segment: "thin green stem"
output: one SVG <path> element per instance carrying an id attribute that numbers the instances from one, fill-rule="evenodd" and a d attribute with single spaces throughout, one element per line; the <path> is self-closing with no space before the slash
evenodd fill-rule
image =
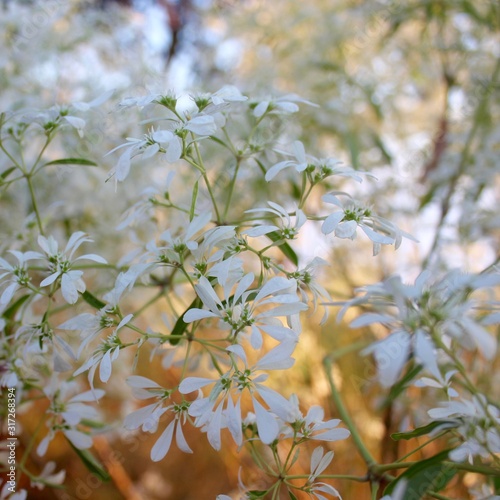
<path id="1" fill-rule="evenodd" d="M 422 449 L 432 442 L 442 437 L 446 434 L 447 430 L 443 432 L 438 434 L 417 447 L 410 452 L 405 455 L 397 460 L 396 463 L 401 462 L 405 461 L 404 460 L 418 451 Z"/>
<path id="2" fill-rule="evenodd" d="M 330 387 L 332 398 L 333 399 L 340 416 L 351 433 L 354 442 L 360 454 L 367 465 L 370 468 L 376 465 L 376 461 L 364 443 L 364 442 L 346 407 L 343 402 L 342 398 L 333 380 L 332 371 L 333 366 L 331 360 L 326 357 L 323 361 L 325 371 Z"/>
<path id="3" fill-rule="evenodd" d="M 134 316 L 138 316 L 147 308 L 153 304 L 158 300 L 163 297 L 164 293 L 164 290 L 162 289 L 155 295 L 145 303 L 137 310 L 135 312 Z"/>
<path id="4" fill-rule="evenodd" d="M 216 214 L 217 221 L 220 223 L 221 219 L 217 204 L 210 182 L 208 178 L 199 147 L 197 142 L 194 142 L 194 146 L 198 160 L 199 169 L 202 174 L 204 180 Z M 194 139 L 194 134 L 192 138 Z"/>
<path id="5" fill-rule="evenodd" d="M 46 141 L 35 161 L 29 173 L 32 175 L 35 173 L 35 170 L 43 155 L 43 154 L 50 143 L 52 139 L 49 134 L 47 137 Z"/>
<path id="6" fill-rule="evenodd" d="M 47 415 L 43 414 L 31 436 L 31 438 L 26 447 L 23 455 L 19 463 L 19 467 L 21 471 L 25 471 L 25 465 L 30 454 L 43 423 L 44 423 Z M 21 477 L 21 473 L 17 478 L 17 485 Z"/>
<path id="7" fill-rule="evenodd" d="M 44 235 L 43 225 L 38 207 L 34 189 L 31 178 L 31 174 L 26 174 L 25 176 L 28 186 L 30 194 L 32 204 L 35 214 L 37 222 L 38 227 L 41 235 Z"/>
<path id="8" fill-rule="evenodd" d="M 223 217 L 224 221 L 227 217 L 227 215 L 229 210 L 233 195 L 237 177 L 241 161 L 242 160 L 238 159 L 236 164 L 234 173 L 229 187 L 229 191 L 224 211 Z"/>

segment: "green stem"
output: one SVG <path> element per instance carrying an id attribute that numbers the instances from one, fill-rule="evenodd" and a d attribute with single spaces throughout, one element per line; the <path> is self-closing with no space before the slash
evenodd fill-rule
<path id="1" fill-rule="evenodd" d="M 37 203 L 33 185 L 31 179 L 31 174 L 26 174 L 25 177 L 28 184 L 28 186 L 32 203 L 33 209 L 35 213 L 36 218 L 38 227 L 41 235 L 44 235 L 44 232 L 42 222 Z"/>
<path id="2" fill-rule="evenodd" d="M 237 176 L 239 169 L 241 161 L 242 160 L 238 159 L 236 164 L 234 173 L 229 187 L 229 191 L 224 211 L 223 219 L 226 220 L 232 198 L 236 181 Z"/>
<path id="3" fill-rule="evenodd" d="M 138 316 L 147 308 L 153 304 L 164 295 L 164 290 L 162 289 L 155 295 L 145 303 L 137 310 L 135 312 L 134 316 Z"/>
<path id="4" fill-rule="evenodd" d="M 31 169 L 30 174 L 31 175 L 35 174 L 35 170 L 43 155 L 43 154 L 50 143 L 52 139 L 49 134 L 47 137 L 46 141 L 40 152 Z"/>
<path id="5" fill-rule="evenodd" d="M 323 362 L 327 378 L 330 386 L 332 397 L 341 418 L 351 433 L 354 442 L 360 454 L 370 469 L 378 463 L 376 461 L 364 443 L 358 430 L 344 404 L 340 394 L 335 385 L 332 374 L 333 365 L 331 359 L 325 358 Z"/>
<path id="6" fill-rule="evenodd" d="M 434 437 L 428 440 L 414 449 L 413 450 L 397 460 L 396 463 L 401 462 L 405 461 L 404 460 L 418 451 L 422 449 L 432 442 L 442 437 L 446 434 L 447 431 L 443 431 L 445 432 L 440 433 Z"/>
<path id="7" fill-rule="evenodd" d="M 24 453 L 19 463 L 19 467 L 22 472 L 25 470 L 25 465 L 28 458 L 35 443 L 36 438 L 42 426 L 45 421 L 46 416 L 44 414 L 38 423 L 33 433 L 29 442 L 24 451 Z M 17 479 L 17 485 L 21 477 L 20 473 Z"/>
<path id="8" fill-rule="evenodd" d="M 194 145 L 198 160 L 198 163 L 200 171 L 201 172 L 206 185 L 216 214 L 217 221 L 220 223 L 221 219 L 217 204 L 213 193 L 211 185 L 209 181 L 200 151 L 197 142 L 194 142 Z M 192 138 L 194 139 L 194 134 Z"/>

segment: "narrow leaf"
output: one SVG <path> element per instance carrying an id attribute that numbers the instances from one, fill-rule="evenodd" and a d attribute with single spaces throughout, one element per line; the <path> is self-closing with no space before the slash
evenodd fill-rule
<path id="1" fill-rule="evenodd" d="M 89 471 L 98 477 L 101 481 L 106 482 L 110 480 L 110 476 L 108 472 L 104 469 L 103 465 L 87 450 L 82 450 L 77 448 L 66 438 L 68 442 L 80 458 Z"/>
<path id="2" fill-rule="evenodd" d="M 5 180 L 12 172 L 16 170 L 16 167 L 14 166 L 7 169 L 0 174 L 0 179 Z"/>
<path id="3" fill-rule="evenodd" d="M 199 187 L 199 181 L 196 181 L 193 190 L 191 204 L 189 217 L 190 223 L 193 219 L 195 214 L 196 203 L 198 195 Z"/>
<path id="4" fill-rule="evenodd" d="M 66 158 L 64 159 L 54 160 L 49 162 L 45 164 L 45 166 L 52 165 L 77 165 L 94 166 L 98 166 L 95 162 L 82 158 Z"/>
<path id="5" fill-rule="evenodd" d="M 417 364 L 408 368 L 408 370 L 401 380 L 392 386 L 390 391 L 386 399 L 382 405 L 381 409 L 387 408 L 406 388 L 411 381 L 419 374 L 422 369 L 422 365 Z"/>
<path id="6" fill-rule="evenodd" d="M 443 462 L 448 459 L 450 449 L 441 452 L 428 459 L 419 462 L 409 468 L 395 480 L 391 482 L 385 490 L 383 494 L 388 495 L 392 493 L 399 482 L 403 480 L 407 481 L 404 498 L 410 498 L 418 500 L 426 497 L 427 492 L 432 491 L 441 491 L 456 473 L 457 469 L 449 463 L 445 464 Z"/>
<path id="7" fill-rule="evenodd" d="M 189 323 L 184 322 L 183 318 L 186 313 L 191 309 L 195 308 L 199 308 L 203 305 L 201 301 L 197 296 L 193 301 L 187 308 L 179 317 L 174 326 L 173 330 L 171 331 L 171 335 L 179 338 L 171 338 L 169 341 L 171 345 L 177 345 L 185 331 Z"/>
<path id="8" fill-rule="evenodd" d="M 14 316 L 19 309 L 31 296 L 30 294 L 27 294 L 21 297 L 3 312 L 2 316 L 7 319 L 9 320 L 13 319 Z"/>
<path id="9" fill-rule="evenodd" d="M 438 427 L 448 428 L 457 427 L 459 424 L 459 422 L 451 421 L 434 421 L 426 425 L 419 427 L 411 431 L 396 433 L 391 434 L 391 438 L 395 440 L 407 440 L 428 434 Z"/>
<path id="10" fill-rule="evenodd" d="M 81 295 L 84 300 L 90 305 L 96 309 L 100 310 L 106 306 L 106 304 L 99 299 L 97 298 L 89 292 L 88 291 L 84 291 Z"/>
<path id="11" fill-rule="evenodd" d="M 285 240 L 277 246 L 287 258 L 296 266 L 298 266 L 298 258 L 295 252 L 289 244 Z M 274 242 L 282 240 L 282 237 L 276 232 L 272 232 L 265 235 L 270 238 Z"/>

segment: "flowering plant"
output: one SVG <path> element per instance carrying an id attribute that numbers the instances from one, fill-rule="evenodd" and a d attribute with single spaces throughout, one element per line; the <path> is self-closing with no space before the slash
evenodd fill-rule
<path id="1" fill-rule="evenodd" d="M 4 227 L 0 244 L 0 385 L 3 395 L 14 392 L 19 415 L 44 407 L 37 426 L 25 443 L 14 486 L 5 482 L 0 498 L 24 498 L 29 488 L 59 487 L 67 472 L 51 461 L 35 467 L 62 439 L 99 480 L 117 480 L 116 469 L 98 460 L 98 450 L 119 440 L 115 434 L 154 435 L 147 453 L 153 462 L 167 461 L 177 449 L 196 458 L 198 434 L 202 433 L 213 450 L 240 452 L 239 492 L 221 491 L 217 499 L 340 498 L 351 482 L 369 485 L 371 499 L 446 498 L 442 492 L 463 482 L 472 498 L 495 498 L 499 492 L 500 410 L 491 376 L 497 363 L 498 259 L 477 273 L 446 269 L 439 252 L 447 204 L 428 255 L 412 285 L 396 274 L 358 289 L 354 298 L 344 296 L 327 268 L 341 268 L 332 251 L 354 247 L 358 258 L 367 239 L 375 256 L 382 258 L 417 246 L 417 239 L 402 228 L 367 193 L 376 182 L 375 175 L 320 152 L 317 156 L 305 151 L 314 147 L 294 136 L 292 126 L 303 106 L 320 113 L 315 104 L 292 93 L 276 97 L 248 96 L 231 84 L 211 93 L 150 92 L 119 99 L 111 92 L 47 109 L 26 110 L 11 106 L 0 113 L 0 187 L 6 214 L 13 206 L 26 207 L 21 228 Z M 359 394 L 375 393 L 381 411 L 385 411 L 382 452 L 376 453 L 361 419 L 349 409 L 349 378 L 341 373 L 343 357 L 354 354 L 365 370 Z M 72 154 L 74 143 L 87 137 L 94 114 L 109 102 L 116 103 L 108 129 L 112 142 L 99 162 Z M 363 341 L 327 348 L 314 346 L 312 330 L 319 324 L 330 340 L 336 327 L 328 320 L 331 308 L 340 306 L 338 322 L 350 317 L 350 327 L 363 330 Z M 305 389 L 294 392 L 288 380 L 305 370 L 302 358 L 312 353 L 309 384 L 324 382 L 323 399 Z M 72 216 L 58 212 L 69 192 L 83 193 L 92 208 Z M 349 445 L 359 453 L 362 470 L 329 474 Z M 101 210 L 95 186 L 101 186 L 110 205 Z M 133 124 L 114 136 L 123 116 L 133 116 Z M 384 454 L 386 442 L 396 443 L 395 453 Z M 433 197 L 445 181 L 440 177 L 430 191 Z M 103 230 L 98 230 L 94 214 L 102 212 Z M 478 111 L 484 110 L 490 94 L 478 101 Z M 74 168 L 69 175 L 61 176 L 59 168 Z M 500 69 L 497 63 L 491 82 L 496 82 Z M 418 440 L 413 448 L 399 443 Z M 421 460 L 406 460 L 418 452 Z M 108 406 L 119 399 L 112 413 Z M 447 179 L 454 186 L 459 178 Z"/>

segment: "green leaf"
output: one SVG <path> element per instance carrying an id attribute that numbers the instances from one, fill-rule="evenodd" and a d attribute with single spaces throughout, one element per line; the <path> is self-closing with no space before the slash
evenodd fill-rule
<path id="1" fill-rule="evenodd" d="M 106 482 L 110 480 L 110 476 L 108 472 L 104 469 L 103 465 L 94 457 L 90 451 L 86 450 L 82 450 L 77 448 L 66 438 L 68 442 L 80 458 L 89 471 L 98 477 L 101 481 Z"/>
<path id="2" fill-rule="evenodd" d="M 195 212 L 196 204 L 199 188 L 199 181 L 197 180 L 194 186 L 192 196 L 190 211 L 189 218 L 190 222 L 193 220 Z"/>
<path id="3" fill-rule="evenodd" d="M 54 160 L 45 164 L 45 166 L 52 165 L 77 165 L 94 166 L 98 166 L 95 162 L 82 158 L 68 158 L 64 159 Z"/>
<path id="4" fill-rule="evenodd" d="M 183 322 L 183 317 L 185 313 L 189 310 L 193 308 L 199 308 L 202 304 L 200 299 L 197 296 L 193 301 L 188 307 L 179 317 L 176 322 L 172 331 L 171 330 L 171 335 L 178 338 L 169 339 L 170 345 L 176 345 L 178 344 L 188 325 L 188 323 Z"/>
<path id="5" fill-rule="evenodd" d="M 278 246 L 284 255 L 296 266 L 298 266 L 298 258 L 295 252 L 289 244 L 285 241 L 284 241 L 278 245 Z M 266 234 L 273 242 L 277 242 L 283 239 L 279 233 L 275 232 L 270 233 Z"/>
<path id="6" fill-rule="evenodd" d="M 19 309 L 31 296 L 31 294 L 27 294 L 21 297 L 8 308 L 3 312 L 2 316 L 8 320 L 12 320 L 16 313 Z"/>
<path id="7" fill-rule="evenodd" d="M 404 498 L 410 498 L 413 500 L 418 500 L 424 498 L 427 492 L 432 491 L 437 492 L 443 489 L 457 472 L 457 469 L 451 464 L 442 462 L 448 459 L 450 449 L 441 452 L 428 459 L 419 462 L 409 468 L 402 474 L 388 485 L 384 492 L 385 496 L 391 494 L 399 482 L 403 480 L 407 482 L 404 494 Z"/>
<path id="8" fill-rule="evenodd" d="M 419 374 L 422 369 L 422 365 L 416 364 L 418 365 L 410 365 L 406 373 L 401 380 L 399 380 L 396 384 L 392 386 L 390 391 L 387 397 L 383 403 L 381 409 L 387 408 L 406 388 L 411 381 Z"/>
<path id="9" fill-rule="evenodd" d="M 81 295 L 84 300 L 90 305 L 96 309 L 100 310 L 106 306 L 106 304 L 99 299 L 97 298 L 89 292 L 88 291 L 84 291 Z"/>
<path id="10" fill-rule="evenodd" d="M 105 423 L 87 419 L 81 419 L 80 423 L 85 426 L 94 429 L 103 429 L 108 425 Z"/>
<path id="11" fill-rule="evenodd" d="M 437 428 L 442 427 L 445 429 L 458 427 L 459 423 L 455 421 L 435 421 L 423 426 L 419 427 L 411 431 L 391 434 L 391 438 L 395 440 L 407 440 L 428 434 Z"/>
<path id="12" fill-rule="evenodd" d="M 209 136 L 210 139 L 219 144 L 223 146 L 227 149 L 233 152 L 231 148 L 223 141 L 215 136 Z"/>
<path id="13" fill-rule="evenodd" d="M 0 178 L 1 180 L 5 180 L 12 172 L 16 170 L 17 167 L 14 166 L 7 169 L 0 174 Z"/>
<path id="14" fill-rule="evenodd" d="M 258 165 L 264 175 L 268 172 L 267 171 L 263 164 L 256 158 L 254 158 L 254 159 Z"/>
<path id="15" fill-rule="evenodd" d="M 262 498 L 264 498 L 267 493 L 268 493 L 267 490 L 251 490 L 247 492 L 247 493 L 249 500 L 254 500 Z"/>
<path id="16" fill-rule="evenodd" d="M 291 500 L 298 500 L 296 496 L 290 491 L 288 491 L 290 499 Z"/>
<path id="17" fill-rule="evenodd" d="M 492 485 L 494 489 L 494 493 L 496 494 L 500 494 L 500 476 L 495 476 L 491 478 Z"/>

